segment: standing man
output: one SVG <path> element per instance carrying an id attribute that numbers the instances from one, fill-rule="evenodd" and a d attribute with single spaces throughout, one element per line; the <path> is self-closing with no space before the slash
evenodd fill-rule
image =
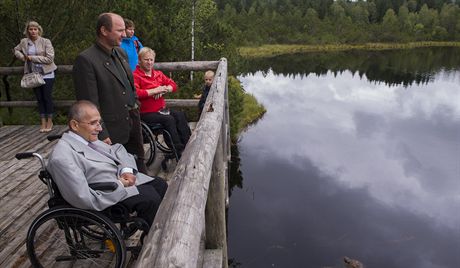
<path id="1" fill-rule="evenodd" d="M 141 130 L 138 103 L 132 75 L 126 54 L 120 47 L 123 38 L 126 37 L 124 20 L 120 15 L 113 13 L 104 13 L 98 16 L 96 28 L 97 39 L 95 44 L 82 52 L 77 57 L 73 69 L 73 77 L 77 100 L 88 100 L 96 104 L 101 113 L 104 126 L 98 138 L 108 144 L 117 143 L 123 144 L 128 152 L 137 156 L 136 162 L 139 172 L 147 174 L 147 170 L 144 160 L 143 138 Z"/>

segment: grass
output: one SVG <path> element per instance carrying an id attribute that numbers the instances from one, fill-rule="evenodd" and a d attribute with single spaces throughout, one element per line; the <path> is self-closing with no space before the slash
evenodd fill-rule
<path id="1" fill-rule="evenodd" d="M 334 51 L 357 50 L 378 50 L 401 49 L 408 49 L 422 47 L 450 47 L 455 46 L 460 47 L 460 42 L 442 42 L 427 41 L 423 42 L 397 43 L 380 43 L 350 44 L 338 44 L 316 45 L 290 45 L 284 44 L 268 45 L 264 45 L 257 47 L 240 47 L 239 51 L 240 55 L 246 58 L 253 58 L 268 57 L 286 54 L 290 54 L 310 52 L 323 52 Z"/>
<path id="2" fill-rule="evenodd" d="M 229 96 L 230 122 L 231 138 L 234 143 L 237 142 L 239 134 L 252 124 L 262 117 L 266 111 L 264 106 L 257 102 L 256 98 L 251 94 L 246 92 L 243 88 L 240 81 L 237 80 L 234 76 L 230 76 L 228 82 Z"/>
<path id="3" fill-rule="evenodd" d="M 243 110 L 241 114 L 241 119 L 238 126 L 239 132 L 243 131 L 245 129 L 256 122 L 261 118 L 262 118 L 266 111 L 265 107 L 257 102 L 257 100 L 253 95 L 249 93 L 245 93 L 244 95 L 243 106 Z"/>

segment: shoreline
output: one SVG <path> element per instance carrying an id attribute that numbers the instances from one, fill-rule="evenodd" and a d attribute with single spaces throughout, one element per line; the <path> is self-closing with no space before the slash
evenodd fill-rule
<path id="1" fill-rule="evenodd" d="M 314 52 L 331 52 L 353 50 L 376 50 L 407 49 L 427 47 L 460 47 L 460 42 L 445 42 L 426 41 L 422 42 L 396 43 L 376 43 L 354 44 L 337 44 L 315 45 L 295 45 L 283 44 L 265 45 L 254 47 L 245 46 L 239 48 L 240 55 L 245 58 L 255 58 L 270 57 L 287 54 Z"/>

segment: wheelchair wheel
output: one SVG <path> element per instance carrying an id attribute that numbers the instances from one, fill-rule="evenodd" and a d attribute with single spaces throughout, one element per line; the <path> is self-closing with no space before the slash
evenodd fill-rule
<path id="1" fill-rule="evenodd" d="M 144 143 L 144 149 L 145 153 L 144 158 L 146 162 L 146 165 L 149 166 L 153 163 L 155 157 L 156 151 L 155 137 L 151 130 L 150 129 L 145 123 L 141 122 L 141 126 Z"/>
<path id="2" fill-rule="evenodd" d="M 164 129 L 158 129 L 156 135 L 154 135 L 155 139 L 156 147 L 157 145 L 158 149 L 164 153 L 170 154 L 174 151 L 171 149 L 172 145 L 168 144 L 166 141 L 167 138 L 170 144 L 172 141 L 171 134 Z M 159 137 L 161 134 L 162 138 Z"/>
<path id="3" fill-rule="evenodd" d="M 124 242 L 117 228 L 108 218 L 101 214 L 94 212 L 68 207 L 61 207 L 48 210 L 39 215 L 32 223 L 29 229 L 26 242 L 28 255 L 33 267 L 54 267 L 60 264 L 65 265 L 72 265 L 72 267 L 112 267 L 114 268 L 123 267 L 126 257 L 126 250 Z"/>

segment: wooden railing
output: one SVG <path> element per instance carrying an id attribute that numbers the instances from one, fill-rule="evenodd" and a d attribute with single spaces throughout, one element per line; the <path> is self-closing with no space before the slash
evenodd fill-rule
<path id="1" fill-rule="evenodd" d="M 177 165 L 169 184 L 167 193 L 161 205 L 148 235 L 144 240 L 144 245 L 135 266 L 140 268 L 149 267 L 227 267 L 227 246 L 225 214 L 225 209 L 228 202 L 228 178 L 229 172 L 228 163 L 230 159 L 230 132 L 229 121 L 227 60 L 224 58 L 219 61 L 161 63 L 155 63 L 155 68 L 166 71 L 182 71 L 189 70 L 198 71 L 211 69 L 216 70 L 215 78 L 205 104 L 204 109 L 193 133 Z M 0 75 L 15 75 L 22 74 L 22 67 L 0 67 Z M 0 105 L 10 107 L 32 105 L 28 103 L 2 101 Z M 71 66 L 59 66 L 58 73 L 71 73 Z M 173 100 L 177 101 L 191 104 L 186 100 Z M 66 101 L 66 106 L 74 101 Z"/>
<path id="2" fill-rule="evenodd" d="M 150 231 L 138 260 L 136 267 L 214 267 L 218 263 L 218 267 L 227 267 L 227 258 L 225 218 L 225 184 L 228 174 L 229 146 L 230 140 L 229 136 L 227 90 L 227 61 L 223 58 L 219 63 L 214 80 L 200 119 L 174 172 L 171 183 Z"/>
<path id="3" fill-rule="evenodd" d="M 155 63 L 154 67 L 159 70 L 166 71 L 200 71 L 212 69 L 213 70 L 217 69 L 219 61 L 195 61 L 193 62 L 171 62 Z M 0 73 L 3 77 L 3 82 L 6 94 L 7 96 L 10 86 L 6 77 L 13 75 L 23 75 L 23 67 L 17 66 L 15 67 L 0 67 Z M 36 107 L 36 101 L 27 101 L 23 100 L 17 101 L 10 100 L 2 101 L 0 99 L 0 107 Z M 173 99 L 169 100 L 165 100 L 170 107 L 186 107 L 197 106 L 197 100 L 186 100 Z M 70 75 L 72 72 L 73 65 L 59 65 L 56 71 L 57 75 Z M 56 107 L 69 107 L 75 100 L 54 100 L 53 102 Z"/>

